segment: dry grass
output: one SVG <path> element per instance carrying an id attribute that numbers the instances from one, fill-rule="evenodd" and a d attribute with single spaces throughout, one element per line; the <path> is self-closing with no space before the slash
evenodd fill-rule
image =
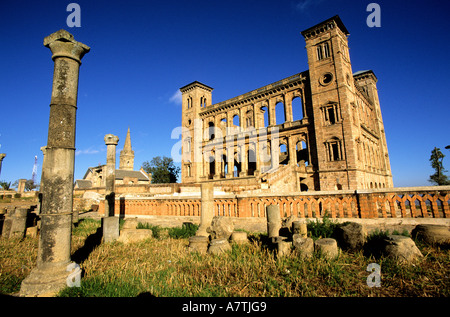
<path id="1" fill-rule="evenodd" d="M 289 296 L 387 296 L 391 297 L 418 296 L 450 296 L 450 256 L 448 250 L 418 245 L 425 257 L 418 265 L 400 265 L 389 259 L 376 259 L 364 257 L 362 253 L 352 254 L 344 252 L 335 260 L 327 260 L 319 256 L 303 260 L 294 252 L 288 256 L 279 258 L 256 237 L 249 245 L 234 245 L 231 252 L 218 256 L 191 253 L 187 250 L 188 240 L 168 238 L 151 239 L 138 243 L 125 245 L 121 243 L 102 244 L 86 249 L 90 252 L 79 263 L 83 270 L 81 287 L 68 288 L 59 295 L 89 297 L 136 296 L 140 294 L 150 294 L 156 296 L 231 296 L 270 296 L 274 297 Z M 19 290 L 21 280 L 28 274 L 36 259 L 37 247 L 37 239 L 27 239 L 23 241 L 0 239 L 0 292 L 4 294 L 14 294 Z M 85 247 L 85 241 L 94 235 L 100 222 L 84 221 L 73 232 L 73 253 Z M 368 287 L 366 281 L 369 274 L 366 270 L 367 264 L 375 262 L 381 265 L 381 287 Z"/>

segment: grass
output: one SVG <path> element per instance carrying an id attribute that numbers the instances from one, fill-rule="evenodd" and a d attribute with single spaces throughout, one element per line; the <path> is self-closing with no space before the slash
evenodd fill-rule
<path id="1" fill-rule="evenodd" d="M 302 259 L 293 251 L 289 256 L 277 258 L 276 254 L 261 242 L 267 240 L 265 234 L 250 234 L 251 243 L 244 245 L 233 245 L 230 252 L 217 256 L 206 254 L 191 253 L 187 249 L 188 241 L 187 237 L 197 228 L 186 225 L 182 228 L 165 228 L 142 225 L 159 233 L 166 232 L 146 241 L 129 244 L 117 242 L 98 245 L 79 263 L 83 271 L 80 287 L 66 288 L 58 295 L 64 297 L 133 297 L 144 294 L 162 297 L 231 296 L 255 297 L 268 296 L 275 297 L 324 296 L 450 296 L 450 256 L 448 250 L 417 244 L 425 256 L 419 265 L 401 265 L 390 259 L 367 257 L 362 252 L 351 254 L 343 251 L 336 260 L 328 260 L 316 254 L 311 258 Z M 20 288 L 20 282 L 28 275 L 36 260 L 38 238 L 26 238 L 22 240 L 16 239 L 0 239 L 0 294 L 16 294 Z M 84 219 L 73 231 L 72 254 L 85 247 L 85 242 L 98 232 L 100 221 Z M 367 265 L 374 262 L 381 266 L 381 287 L 367 287 L 366 280 L 370 272 L 366 271 Z"/>

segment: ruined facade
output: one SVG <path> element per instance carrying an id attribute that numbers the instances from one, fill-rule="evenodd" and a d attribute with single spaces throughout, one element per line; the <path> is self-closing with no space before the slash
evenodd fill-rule
<path id="1" fill-rule="evenodd" d="M 180 88 L 182 95 L 182 183 L 196 183 L 214 180 L 221 187 L 238 183 L 258 189 L 282 192 L 316 190 L 345 190 L 394 187 L 391 172 L 384 128 L 376 84 L 378 80 L 372 70 L 352 72 L 347 38 L 349 33 L 339 17 L 335 16 L 302 32 L 306 45 L 309 69 L 273 83 L 228 100 L 212 104 L 212 88 L 197 81 Z M 284 116 L 276 117 L 277 107 L 282 107 Z"/>

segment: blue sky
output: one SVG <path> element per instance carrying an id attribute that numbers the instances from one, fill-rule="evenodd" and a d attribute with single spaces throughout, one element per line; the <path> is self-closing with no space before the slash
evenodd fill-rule
<path id="1" fill-rule="evenodd" d="M 448 18 L 450 4 L 446 1 L 376 1 L 381 7 L 381 28 L 369 28 L 366 23 L 368 1 L 311 0 L 253 1 L 149 1 L 44 1 L 1 0 L 0 5 L 0 38 L 3 45 L 0 54 L 0 153 L 6 153 L 0 179 L 14 182 L 20 178 L 31 178 L 35 154 L 38 158 L 38 180 L 41 172 L 42 154 L 39 148 L 47 143 L 49 108 L 53 70 L 50 50 L 42 45 L 44 37 L 62 28 L 73 34 L 75 39 L 91 47 L 91 51 L 82 60 L 79 82 L 76 140 L 75 179 L 81 179 L 88 167 L 106 162 L 105 134 L 111 133 L 120 137 L 117 154 L 122 148 L 128 126 L 131 131 L 132 146 L 135 153 L 135 170 L 144 162 L 158 155 L 170 156 L 172 148 L 178 140 L 170 138 L 172 130 L 181 124 L 181 105 L 176 95 L 179 88 L 196 80 L 213 87 L 213 104 L 228 99 L 308 69 L 304 40 L 300 32 L 338 13 L 349 32 L 350 55 L 353 71 L 372 69 L 378 78 L 378 88 L 395 186 L 425 186 L 432 171 L 429 162 L 431 151 L 437 145 L 446 155 L 443 165 L 450 169 L 450 152 L 443 147 L 450 144 L 449 127 L 450 108 L 447 95 L 450 85 Z M 68 16 L 67 4 L 77 2 L 81 9 L 81 27 L 67 27 L 66 20 Z"/>

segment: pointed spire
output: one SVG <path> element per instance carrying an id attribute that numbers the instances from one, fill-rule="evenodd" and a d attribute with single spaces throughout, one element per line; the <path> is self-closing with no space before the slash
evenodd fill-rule
<path id="1" fill-rule="evenodd" d="M 131 142 L 130 133 L 130 129 L 128 126 L 128 129 L 125 141 L 124 146 L 122 151 L 132 153 L 133 151 L 132 152 Z"/>
<path id="2" fill-rule="evenodd" d="M 132 149 L 131 145 L 130 128 L 128 127 L 127 135 L 125 141 L 124 146 L 120 153 L 120 160 L 119 169 L 124 170 L 133 170 L 134 168 L 134 152 Z"/>

